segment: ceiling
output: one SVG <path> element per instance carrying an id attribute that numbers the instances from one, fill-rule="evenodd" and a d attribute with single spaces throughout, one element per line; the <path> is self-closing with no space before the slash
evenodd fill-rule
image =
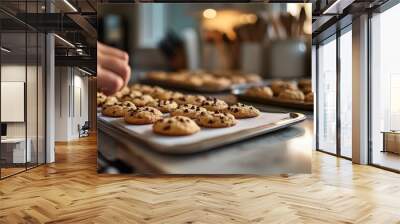
<path id="1" fill-rule="evenodd" d="M 68 60 L 78 64 L 79 60 L 75 59 L 84 56 L 81 63 L 88 65 L 85 61 L 89 60 L 92 64 L 90 69 L 95 70 L 96 65 L 95 61 L 96 57 L 97 23 L 97 5 L 96 0 L 47 0 L 47 5 L 45 0 L 0 0 L 0 23 L 2 35 L 2 46 L 12 50 L 6 55 L 10 59 L 17 59 L 22 60 L 28 52 L 28 59 L 36 55 L 37 48 L 36 40 L 30 40 L 35 36 L 36 38 L 36 32 L 41 33 L 47 32 L 56 33 L 60 38 L 55 38 L 56 65 L 60 63 L 67 64 Z M 65 42 L 73 43 L 73 47 Z M 35 35 L 28 34 L 35 31 Z M 2 56 L 6 53 L 2 51 Z M 69 60 L 68 57 L 74 57 Z M 24 32 L 28 32 L 27 36 Z M 28 40 L 28 44 L 24 43 Z"/>

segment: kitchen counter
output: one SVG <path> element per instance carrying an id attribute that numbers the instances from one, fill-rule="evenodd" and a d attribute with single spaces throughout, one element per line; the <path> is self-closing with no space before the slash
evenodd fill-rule
<path id="1" fill-rule="evenodd" d="M 128 145 L 122 142 L 118 139 L 112 137 L 102 130 L 98 129 L 98 151 L 108 160 L 121 160 L 133 167 L 136 173 L 141 174 L 147 173 L 156 174 L 257 174 L 261 175 L 272 174 L 281 174 L 304 173 L 311 172 L 311 158 L 313 143 L 313 118 L 312 113 L 308 112 L 308 114 L 303 111 L 295 111 L 307 114 L 308 119 L 291 127 L 285 129 L 214 149 L 204 152 L 187 155 L 171 155 L 159 153 L 147 148 L 132 142 Z M 289 110 L 281 108 L 269 107 L 253 104 L 262 109 L 273 112 L 294 112 L 293 110 Z"/>

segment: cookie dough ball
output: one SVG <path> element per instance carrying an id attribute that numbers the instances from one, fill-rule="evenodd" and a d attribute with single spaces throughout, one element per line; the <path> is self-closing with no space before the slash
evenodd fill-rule
<path id="1" fill-rule="evenodd" d="M 249 106 L 241 103 L 239 103 L 229 106 L 226 112 L 232 114 L 237 119 L 247 118 L 251 118 L 256 117 L 260 115 L 260 111 L 254 107 L 253 106 Z"/>
<path id="2" fill-rule="evenodd" d="M 151 124 L 157 121 L 158 120 L 162 119 L 162 115 L 163 116 L 161 112 L 155 108 L 151 107 L 143 107 L 139 108 L 135 109 L 137 110 L 130 109 L 125 113 L 124 118 L 125 122 L 129 124 L 135 124 L 140 125 L 147 124 Z"/>
<path id="3" fill-rule="evenodd" d="M 228 108 L 228 104 L 225 101 L 214 98 L 212 98 L 208 97 L 205 101 L 202 102 L 201 106 L 205 108 L 210 111 L 222 111 Z"/>
<path id="4" fill-rule="evenodd" d="M 278 80 L 271 82 L 271 88 L 275 96 L 279 96 L 281 92 L 288 89 L 291 90 L 297 90 L 297 88 L 296 84 L 292 82 L 289 82 Z"/>
<path id="5" fill-rule="evenodd" d="M 171 100 L 158 100 L 158 99 L 154 101 L 149 103 L 148 106 L 150 106 L 155 108 L 159 110 L 164 113 L 169 113 L 175 110 L 178 106 L 179 105 L 175 102 Z"/>
<path id="6" fill-rule="evenodd" d="M 188 117 L 194 119 L 202 112 L 206 112 L 207 110 L 204 108 L 194 105 L 189 104 L 185 104 L 183 105 L 179 105 L 177 109 L 171 112 L 171 116 L 183 116 Z"/>
<path id="7" fill-rule="evenodd" d="M 201 126 L 211 128 L 222 128 L 234 126 L 237 122 L 234 116 L 233 115 L 228 113 L 207 111 L 208 112 L 201 112 L 197 117 L 195 122 Z"/>
<path id="8" fill-rule="evenodd" d="M 273 97 L 273 93 L 270 87 L 264 86 L 260 86 L 262 87 L 252 87 L 246 90 L 245 95 L 253 97 L 262 98 L 271 98 Z"/>
<path id="9" fill-rule="evenodd" d="M 153 126 L 153 131 L 158 134 L 162 135 L 173 136 L 180 136 L 191 135 L 199 131 L 200 127 L 191 119 L 187 117 L 181 116 L 175 116 L 173 117 L 161 119 L 155 122 Z"/>
<path id="10" fill-rule="evenodd" d="M 280 99 L 294 101 L 304 101 L 304 97 L 305 99 L 303 92 L 299 91 L 301 90 L 295 90 L 287 89 L 282 92 L 281 93 L 278 97 Z"/>

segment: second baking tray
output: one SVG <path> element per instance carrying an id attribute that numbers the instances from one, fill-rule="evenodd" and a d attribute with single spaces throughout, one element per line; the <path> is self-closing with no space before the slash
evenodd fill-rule
<path id="1" fill-rule="evenodd" d="M 244 91 L 245 93 L 246 88 L 237 88 L 233 90 L 232 89 L 232 94 L 238 97 L 239 100 L 246 101 L 256 102 L 261 104 L 289 108 L 304 110 L 309 111 L 313 111 L 314 107 L 313 103 L 309 103 L 298 101 L 285 100 L 279 99 L 275 97 L 271 98 L 262 98 L 249 96 L 245 95 Z"/>
<path id="2" fill-rule="evenodd" d="M 199 86 L 185 85 L 180 83 L 167 81 L 162 81 L 144 78 L 140 80 L 140 83 L 151 85 L 155 85 L 163 87 L 170 89 L 175 89 L 187 91 L 192 91 L 200 93 L 213 93 L 228 92 L 234 89 L 243 88 L 248 88 L 255 85 L 261 85 L 264 83 L 253 83 L 235 84 L 225 87 L 209 87 L 202 85 L 203 86 Z"/>
<path id="3" fill-rule="evenodd" d="M 202 128 L 201 131 L 193 135 L 177 137 L 165 136 L 154 134 L 152 130 L 152 125 L 129 125 L 124 122 L 123 118 L 113 118 L 105 117 L 98 113 L 98 128 L 115 138 L 119 139 L 124 138 L 131 141 L 138 141 L 159 152 L 173 154 L 189 154 L 208 150 L 220 146 L 232 143 L 285 128 L 300 122 L 306 119 L 305 115 L 298 113 L 270 113 L 262 112 L 259 117 L 239 120 L 235 126 L 227 128 L 218 128 L 214 129 L 208 128 Z"/>

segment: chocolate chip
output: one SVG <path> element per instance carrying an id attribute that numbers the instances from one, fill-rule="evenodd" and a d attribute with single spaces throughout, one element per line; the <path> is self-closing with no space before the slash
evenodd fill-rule
<path id="1" fill-rule="evenodd" d="M 184 112 L 187 113 L 190 111 L 188 109 L 184 109 Z"/>
<path id="2" fill-rule="evenodd" d="M 184 122 L 184 119 L 182 118 L 179 119 L 180 122 Z"/>
<path id="3" fill-rule="evenodd" d="M 164 130 L 168 130 L 172 127 L 170 126 L 166 126 L 162 129 Z"/>
<path id="4" fill-rule="evenodd" d="M 195 106 L 192 106 L 191 109 L 195 109 Z"/>
<path id="5" fill-rule="evenodd" d="M 203 112 L 199 113 L 204 116 L 205 114 L 204 110 Z"/>
<path id="6" fill-rule="evenodd" d="M 213 120 L 209 120 L 208 123 L 211 124 L 215 122 Z"/>
<path id="7" fill-rule="evenodd" d="M 234 110 L 235 113 L 239 112 L 239 110 L 240 109 L 236 108 Z"/>
<path id="8" fill-rule="evenodd" d="M 172 120 L 168 120 L 167 123 L 171 124 L 172 122 Z"/>
<path id="9" fill-rule="evenodd" d="M 196 111 L 200 111 L 200 108 L 196 108 Z"/>

